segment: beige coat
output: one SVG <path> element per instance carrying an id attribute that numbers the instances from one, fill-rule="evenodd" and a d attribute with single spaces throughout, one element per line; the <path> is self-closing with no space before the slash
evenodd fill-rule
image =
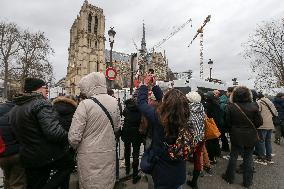
<path id="1" fill-rule="evenodd" d="M 265 101 L 269 106 L 274 114 L 277 115 L 278 115 L 277 111 L 274 105 L 268 98 L 264 97 L 257 101 L 257 102 L 259 106 L 260 112 L 261 110 L 261 115 L 263 119 L 263 125 L 258 128 L 259 129 L 269 130 L 274 129 L 274 126 L 272 120 L 272 115 L 270 111 L 267 106 L 266 106 L 264 102 L 260 102 L 263 101 Z"/>
<path id="2" fill-rule="evenodd" d="M 96 103 L 89 99 L 81 101 L 73 117 L 72 123 L 68 135 L 69 141 L 72 147 L 77 150 L 77 160 L 79 180 L 80 189 L 113 189 L 115 182 L 115 136 L 110 121 L 102 109 Z M 91 73 L 80 80 L 80 90 L 88 97 L 92 96 L 98 99 L 108 110 L 112 117 L 116 130 L 118 129 L 120 122 L 120 117 L 118 104 L 116 99 L 106 94 L 107 92 L 105 84 L 105 78 L 103 74 L 97 73 Z"/>

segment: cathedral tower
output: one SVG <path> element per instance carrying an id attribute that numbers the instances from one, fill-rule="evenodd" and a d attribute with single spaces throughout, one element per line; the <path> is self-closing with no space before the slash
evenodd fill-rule
<path id="1" fill-rule="evenodd" d="M 66 89 L 69 94 L 75 95 L 79 94 L 78 84 L 81 78 L 86 75 L 92 72 L 103 72 L 105 69 L 105 43 L 105 39 L 104 35 L 105 31 L 105 17 L 102 9 L 97 7 L 90 4 L 85 0 L 79 14 L 75 20 L 70 30 L 70 44 L 68 50 L 69 54 L 68 61 L 67 73 L 66 82 Z"/>

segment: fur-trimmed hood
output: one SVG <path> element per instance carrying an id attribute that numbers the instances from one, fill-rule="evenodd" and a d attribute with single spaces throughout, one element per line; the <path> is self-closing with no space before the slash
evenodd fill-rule
<path id="1" fill-rule="evenodd" d="M 58 97 L 52 101 L 53 105 L 53 106 L 55 110 L 59 113 L 59 115 L 63 116 L 64 115 L 73 115 L 77 107 L 77 103 L 73 100 L 69 98 L 65 97 Z"/>
<path id="2" fill-rule="evenodd" d="M 58 96 L 60 97 L 55 98 L 52 102 L 53 105 L 57 103 L 62 102 L 73 105 L 75 107 L 77 107 L 77 102 L 69 98 L 62 96 Z"/>
<path id="3" fill-rule="evenodd" d="M 252 93 L 250 89 L 244 86 L 239 86 L 235 88 L 230 96 L 230 102 L 233 103 L 238 102 L 242 103 L 247 102 L 252 102 L 253 98 Z"/>

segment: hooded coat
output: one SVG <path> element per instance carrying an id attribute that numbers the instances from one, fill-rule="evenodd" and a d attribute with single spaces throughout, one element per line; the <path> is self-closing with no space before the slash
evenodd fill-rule
<path id="1" fill-rule="evenodd" d="M 115 151 L 116 145 L 114 132 L 111 123 L 109 119 L 99 105 L 90 99 L 85 99 L 79 104 L 73 117 L 71 126 L 68 135 L 69 142 L 72 147 L 77 150 L 77 160 L 80 189 L 113 189 L 115 182 Z M 88 98 L 93 97 L 97 99 L 109 112 L 113 121 L 115 130 L 119 130 L 120 118 L 120 114 L 118 104 L 116 99 L 108 95 L 107 92 L 105 76 L 102 73 L 94 72 L 82 78 L 79 83 L 79 87 L 82 93 L 84 93 Z"/>
<path id="2" fill-rule="evenodd" d="M 271 109 L 274 115 L 278 115 L 277 111 L 274 105 L 268 98 L 264 97 L 263 97 L 257 101 L 261 115 L 263 119 L 263 123 L 258 129 L 270 130 L 274 129 L 274 125 L 272 119 L 273 116 L 272 115 L 270 110 L 269 109 L 266 105 L 267 104 Z"/>
<path id="3" fill-rule="evenodd" d="M 57 97 L 57 98 L 53 100 L 53 107 L 56 111 L 58 116 L 59 121 L 63 128 L 68 132 L 71 125 L 72 119 L 75 112 L 76 111 L 77 103 L 73 100 L 69 98 L 62 96 L 61 97 Z"/>

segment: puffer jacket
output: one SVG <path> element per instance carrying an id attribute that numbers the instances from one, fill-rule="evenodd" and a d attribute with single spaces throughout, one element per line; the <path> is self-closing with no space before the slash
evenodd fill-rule
<path id="1" fill-rule="evenodd" d="M 271 111 L 269 109 L 266 105 L 267 104 L 271 109 L 274 115 L 278 115 L 277 111 L 274 105 L 268 98 L 264 97 L 257 101 L 261 115 L 263 119 L 263 123 L 258 129 L 270 130 L 274 129 L 274 124 L 273 124 Z"/>
<path id="2" fill-rule="evenodd" d="M 115 164 L 116 160 L 115 157 L 116 144 L 114 132 L 110 120 L 100 106 L 91 99 L 86 99 L 80 102 L 73 117 L 71 126 L 68 135 L 69 142 L 72 147 L 77 150 L 77 163 L 80 189 L 113 189 L 115 182 Z M 114 124 L 114 128 L 115 132 L 119 130 L 120 122 L 120 113 L 117 101 L 114 97 L 108 95 L 107 92 L 105 76 L 102 73 L 94 72 L 82 78 L 79 83 L 80 91 L 88 97 L 86 98 L 95 97 L 107 110 L 109 112 Z"/>
<path id="3" fill-rule="evenodd" d="M 77 107 L 77 103 L 73 100 L 69 98 L 63 96 L 61 97 L 57 97 L 57 98 L 53 100 L 53 107 L 57 113 L 57 118 L 58 118 L 60 123 L 64 129 L 68 132 L 71 125 L 72 119 Z"/>
<path id="4" fill-rule="evenodd" d="M 12 127 L 19 141 L 21 146 L 20 151 L 20 157 L 22 161 L 24 166 L 30 168 L 35 167 L 39 167 L 44 166 L 60 158 L 64 155 L 63 151 L 67 150 L 67 133 L 62 127 L 59 122 L 56 118 L 56 114 L 52 107 L 52 104 L 48 101 L 41 95 L 37 93 L 27 93 L 22 95 L 15 98 L 14 101 L 16 105 L 10 112 L 10 119 Z"/>
<path id="5" fill-rule="evenodd" d="M 284 99 L 282 98 L 276 97 L 273 102 L 277 110 L 279 118 L 282 120 L 284 120 Z"/>
<path id="6" fill-rule="evenodd" d="M 197 102 L 199 103 L 190 103 L 190 109 L 189 126 L 193 129 L 194 133 L 194 140 L 195 144 L 197 144 L 202 141 L 204 140 L 204 134 L 205 130 L 204 129 L 204 125 L 205 115 L 204 108 L 201 102 Z"/>

